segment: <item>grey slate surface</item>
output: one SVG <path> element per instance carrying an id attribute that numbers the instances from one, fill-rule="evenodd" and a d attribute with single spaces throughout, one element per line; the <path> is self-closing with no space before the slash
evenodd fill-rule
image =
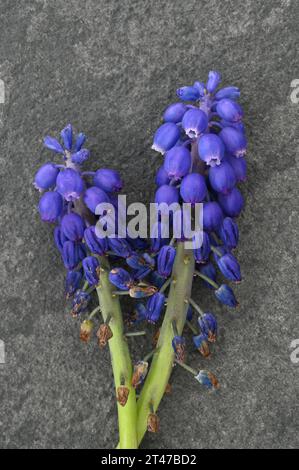
<path id="1" fill-rule="evenodd" d="M 162 109 L 175 98 L 175 88 L 198 79 L 205 80 L 209 69 L 220 69 L 225 83 L 241 87 L 249 140 L 249 180 L 242 190 L 248 204 L 240 219 L 241 240 L 238 252 L 245 280 L 236 290 L 242 307 L 236 312 L 227 310 L 215 302 L 210 293 L 200 287 L 194 288 L 194 295 L 204 308 L 216 311 L 220 325 L 220 337 L 208 366 L 219 377 L 222 387 L 218 394 L 211 394 L 202 389 L 183 370 L 175 370 L 172 378 L 173 394 L 164 399 L 160 409 L 161 431 L 158 435 L 146 435 L 143 448 L 298 448 L 298 384 L 299 366 L 290 362 L 290 342 L 299 337 L 298 304 L 298 158 L 299 106 L 290 101 L 291 81 L 299 77 L 298 54 L 299 3 L 295 0 L 215 0 L 165 1 L 31 0 L 25 1 L 1 0 L 0 77 L 5 83 L 6 99 L 0 106 L 1 170 L 1 302 L 0 335 L 6 346 L 6 365 L 0 364 L 0 448 L 113 448 L 117 440 L 116 412 L 108 351 L 99 352 L 95 341 L 85 347 L 78 341 L 78 324 L 67 316 L 63 294 L 63 268 L 52 242 L 51 229 L 40 223 L 36 210 L 38 196 L 32 186 L 32 178 L 36 168 L 51 157 L 42 147 L 42 137 L 48 133 L 54 134 L 69 122 L 87 134 L 92 152 L 91 167 L 110 166 L 122 170 L 130 200 L 150 200 L 154 192 L 153 177 L 161 159 L 150 149 L 152 134 L 158 125 Z M 148 348 L 146 340 L 132 340 L 135 356 L 140 357 Z M 189 352 L 189 363 L 196 368 L 204 363 L 195 352 Z"/>

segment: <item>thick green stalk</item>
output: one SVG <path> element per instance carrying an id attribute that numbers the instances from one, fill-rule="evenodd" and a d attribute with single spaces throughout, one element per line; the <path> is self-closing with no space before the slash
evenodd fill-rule
<path id="1" fill-rule="evenodd" d="M 129 390 L 129 394 L 127 402 L 124 407 L 117 403 L 119 428 L 119 449 L 137 449 L 137 443 L 136 425 L 137 415 L 136 396 L 134 388 L 131 386 L 132 370 L 132 365 L 127 342 L 124 336 L 123 322 L 121 310 L 119 301 L 119 297 L 112 294 L 114 288 L 109 281 L 109 266 L 108 261 L 104 256 L 99 259 L 101 264 L 100 281 L 97 290 L 104 322 L 110 314 L 112 319 L 108 322 L 114 336 L 109 340 L 109 344 L 116 391 L 120 385 L 125 385 Z"/>
<path id="2" fill-rule="evenodd" d="M 137 424 L 137 430 L 138 444 L 140 443 L 147 429 L 147 419 L 150 412 L 150 404 L 152 404 L 155 411 L 156 411 L 162 399 L 172 371 L 174 360 L 174 352 L 172 347 L 173 331 L 172 322 L 175 321 L 177 326 L 178 334 L 182 333 L 185 322 L 188 305 L 188 300 L 190 297 L 194 272 L 194 258 L 192 250 L 186 250 L 183 243 L 178 243 L 177 252 L 172 274 L 172 281 L 168 298 L 167 306 L 157 345 L 157 351 L 153 357 L 152 363 L 137 404 L 138 413 Z"/>

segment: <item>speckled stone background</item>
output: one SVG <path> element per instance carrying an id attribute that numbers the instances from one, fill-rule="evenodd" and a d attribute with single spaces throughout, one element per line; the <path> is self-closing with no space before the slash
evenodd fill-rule
<path id="1" fill-rule="evenodd" d="M 0 447 L 8 448 L 113 448 L 117 440 L 116 410 L 108 351 L 100 352 L 95 341 L 83 346 L 78 339 L 78 323 L 67 316 L 63 294 L 63 268 L 52 241 L 51 228 L 40 223 L 36 210 L 38 196 L 32 186 L 32 178 L 36 168 L 51 157 L 42 146 L 42 137 L 47 133 L 56 134 L 68 121 L 87 134 L 92 152 L 91 167 L 110 166 L 122 170 L 130 200 L 150 200 L 154 192 L 153 178 L 160 159 L 150 148 L 152 135 L 158 125 L 163 108 L 175 98 L 175 88 L 198 79 L 204 80 L 210 68 L 222 70 L 225 84 L 241 86 L 249 140 L 249 182 L 242 188 L 248 204 L 240 219 L 241 240 L 238 253 L 245 280 L 236 290 L 242 307 L 236 312 L 225 309 L 214 301 L 210 292 L 196 286 L 194 296 L 204 307 L 216 311 L 220 325 L 220 337 L 208 366 L 219 377 L 222 387 L 218 394 L 209 394 L 182 370 L 175 370 L 172 377 L 173 393 L 164 399 L 160 409 L 161 431 L 158 435 L 146 435 L 143 448 L 298 448 L 298 404 L 299 366 L 290 361 L 290 342 L 299 337 L 298 298 L 298 166 L 299 105 L 290 101 L 292 79 L 299 78 L 298 45 L 299 2 L 295 0 L 168 0 L 127 1 L 71 0 L 1 0 L 0 59 L 0 77 L 5 83 L 5 104 L 0 104 L 1 238 L 1 292 L 0 337 L 5 342 L 6 363 L 0 365 Z M 136 358 L 150 348 L 145 339 L 134 339 L 131 344 Z M 197 353 L 189 351 L 189 364 L 202 368 L 202 361 Z"/>

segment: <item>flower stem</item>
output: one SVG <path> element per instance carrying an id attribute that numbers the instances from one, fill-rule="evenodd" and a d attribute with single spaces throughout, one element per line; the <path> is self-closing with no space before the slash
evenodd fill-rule
<path id="1" fill-rule="evenodd" d="M 138 445 L 140 443 L 147 429 L 147 420 L 151 404 L 156 412 L 162 398 L 169 380 L 174 362 L 174 352 L 172 347 L 173 331 L 172 323 L 175 321 L 178 332 L 181 335 L 185 323 L 188 305 L 188 300 L 190 296 L 194 271 L 194 262 L 193 251 L 184 249 L 184 243 L 178 243 L 176 256 L 172 274 L 172 281 L 168 298 L 167 308 L 165 314 L 158 341 L 156 350 L 153 357 L 151 366 L 137 404 L 138 413 L 137 426 Z"/>
<path id="2" fill-rule="evenodd" d="M 132 370 L 132 365 L 127 342 L 124 337 L 123 320 L 118 296 L 113 296 L 113 290 L 114 288 L 110 282 L 108 277 L 110 268 L 106 257 L 101 257 L 100 280 L 97 291 L 104 322 L 110 314 L 112 319 L 108 322 L 114 336 L 109 340 L 109 344 L 115 385 L 116 390 L 121 384 L 121 380 L 124 379 L 125 385 L 129 390 L 129 394 L 126 405 L 122 406 L 117 402 L 119 428 L 119 449 L 137 449 L 137 443 L 136 427 L 137 413 L 135 389 L 131 386 Z"/>

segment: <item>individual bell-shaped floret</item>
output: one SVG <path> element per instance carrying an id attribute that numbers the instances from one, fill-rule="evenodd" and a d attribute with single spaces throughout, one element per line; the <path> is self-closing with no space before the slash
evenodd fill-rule
<path id="1" fill-rule="evenodd" d="M 56 222 L 59 217 L 61 216 L 63 208 L 63 200 L 60 194 L 55 191 L 51 192 L 47 192 L 43 194 L 39 202 L 39 206 L 38 207 L 40 216 L 42 221 L 52 223 Z"/>
<path id="2" fill-rule="evenodd" d="M 42 165 L 35 175 L 34 182 L 34 186 L 40 191 L 49 189 L 55 187 L 56 183 L 57 175 L 58 177 L 59 170 L 55 164 L 50 162 L 47 163 L 43 165 Z"/>
<path id="3" fill-rule="evenodd" d="M 182 122 L 182 127 L 185 131 L 188 137 L 192 138 L 197 138 L 205 132 L 207 128 L 208 124 L 208 118 L 205 112 L 199 109 L 189 109 L 184 115 Z"/>
<path id="4" fill-rule="evenodd" d="M 178 189 L 173 186 L 163 185 L 161 187 L 157 189 L 155 196 L 155 202 L 156 204 L 167 203 L 165 204 L 170 205 L 173 203 L 177 203 L 179 200 L 179 194 Z"/>
<path id="5" fill-rule="evenodd" d="M 230 253 L 227 253 L 220 257 L 217 257 L 217 264 L 220 270 L 224 276 L 225 277 L 229 280 L 235 282 L 240 282 L 242 278 L 241 275 L 240 266 L 236 258 Z"/>
<path id="6" fill-rule="evenodd" d="M 168 122 L 177 123 L 181 122 L 184 115 L 187 110 L 187 106 L 183 103 L 177 102 L 179 103 L 170 104 L 172 105 L 168 106 L 163 115 L 164 122 Z"/>
<path id="7" fill-rule="evenodd" d="M 221 303 L 230 307 L 234 308 L 238 306 L 238 303 L 236 299 L 233 291 L 228 285 L 224 284 L 222 284 L 219 288 L 214 291 L 216 297 Z"/>
<path id="8" fill-rule="evenodd" d="M 86 205 L 90 210 L 92 212 L 95 214 L 97 206 L 102 203 L 109 203 L 110 201 L 109 196 L 101 189 L 95 186 L 92 186 L 85 191 L 84 196 L 84 201 Z"/>
<path id="9" fill-rule="evenodd" d="M 216 90 L 221 81 L 221 75 L 219 72 L 215 71 L 210 71 L 208 77 L 206 88 L 209 93 L 214 93 Z"/>
<path id="10" fill-rule="evenodd" d="M 86 228 L 84 232 L 84 239 L 86 244 L 88 248 L 92 253 L 97 254 L 101 256 L 105 255 L 109 249 L 108 241 L 108 237 L 101 238 L 97 237 L 95 230 L 95 226 L 91 226 L 87 228 Z"/>
<path id="11" fill-rule="evenodd" d="M 65 293 L 67 298 L 68 298 L 72 297 L 77 290 L 78 290 L 82 280 L 82 275 L 81 271 L 68 271 L 65 282 Z"/>
<path id="12" fill-rule="evenodd" d="M 232 190 L 236 184 L 236 178 L 235 173 L 233 169 L 229 163 L 224 160 L 221 164 L 210 168 L 209 173 L 209 180 L 212 188 L 216 191 L 224 194 L 228 194 Z"/>
<path id="13" fill-rule="evenodd" d="M 194 253 L 195 261 L 200 264 L 205 263 L 208 261 L 210 254 L 211 250 L 210 241 L 209 235 L 204 231 L 203 232 L 203 236 L 202 243 L 200 247 L 195 247 L 193 251 Z"/>
<path id="14" fill-rule="evenodd" d="M 65 215 L 64 215 L 61 222 L 61 229 L 63 233 L 68 240 L 74 241 L 78 241 L 82 240 L 84 232 L 85 226 L 84 222 L 82 218 L 79 214 L 75 213 L 70 213 Z"/>
<path id="15" fill-rule="evenodd" d="M 244 114 L 242 107 L 236 102 L 230 99 L 221 99 L 217 104 L 216 109 L 218 116 L 226 121 L 234 123 L 240 122 L 243 118 Z"/>
<path id="16" fill-rule="evenodd" d="M 205 179 L 201 174 L 195 173 L 190 173 L 184 177 L 181 183 L 180 189 L 180 193 L 182 198 L 184 202 L 193 204 L 201 202 L 205 199 L 207 193 L 207 189 Z"/>
<path id="17" fill-rule="evenodd" d="M 57 191 L 63 196 L 66 201 L 74 201 L 80 197 L 84 190 L 84 184 L 82 178 L 78 172 L 71 168 L 67 168 L 67 169 L 60 171 L 57 177 L 56 184 Z"/>
<path id="18" fill-rule="evenodd" d="M 197 86 L 185 86 L 178 89 L 177 89 L 176 93 L 179 98 L 184 101 L 197 101 L 200 97 L 200 92 Z"/>
<path id="19" fill-rule="evenodd" d="M 247 149 L 247 140 L 244 134 L 233 127 L 226 127 L 221 130 L 219 135 L 224 143 L 226 148 L 229 153 L 238 158 L 240 157 L 244 157 L 246 153 Z"/>
<path id="20" fill-rule="evenodd" d="M 217 136 L 219 135 L 209 133 L 204 135 L 199 138 L 198 143 L 198 152 L 200 159 L 208 165 L 212 167 L 216 165 L 219 165 L 224 156 L 225 147 L 222 140 Z"/>
<path id="21" fill-rule="evenodd" d="M 176 254 L 176 250 L 175 248 L 171 246 L 165 245 L 160 250 L 158 255 L 157 264 L 157 270 L 160 275 L 165 277 L 166 279 L 171 274 Z"/>
<path id="22" fill-rule="evenodd" d="M 222 242 L 229 250 L 236 248 L 238 244 L 239 238 L 239 231 L 237 223 L 231 218 L 229 217 L 225 217 L 220 228 L 218 233 Z"/>
<path id="23" fill-rule="evenodd" d="M 244 199 L 240 191 L 235 186 L 229 194 L 219 194 L 218 197 L 218 201 L 221 207 L 227 216 L 234 217 L 238 217 L 242 210 L 244 206 Z"/>
<path id="24" fill-rule="evenodd" d="M 109 279 L 111 283 L 115 285 L 118 289 L 126 291 L 130 289 L 132 287 L 133 283 L 133 279 L 131 276 L 125 269 L 121 268 L 114 268 L 110 271 L 109 275 Z"/>
<path id="25" fill-rule="evenodd" d="M 100 282 L 99 281 L 98 269 L 100 265 L 98 259 L 92 256 L 91 256 L 84 258 L 82 264 L 86 281 L 88 282 L 90 286 L 96 285 Z"/>
<path id="26" fill-rule="evenodd" d="M 191 152 L 185 147 L 181 146 L 179 147 L 175 147 L 167 152 L 164 161 L 164 168 L 167 174 L 170 179 L 179 179 L 185 176 L 189 172 L 191 164 Z"/>
<path id="27" fill-rule="evenodd" d="M 161 293 L 157 292 L 148 299 L 146 306 L 146 319 L 151 323 L 156 323 L 159 319 L 161 315 L 163 309 L 165 305 L 165 296 Z"/>
<path id="28" fill-rule="evenodd" d="M 204 230 L 211 231 L 217 231 L 221 224 L 223 219 L 223 213 L 221 208 L 217 202 L 207 202 L 203 204 L 203 226 Z"/>
<path id="29" fill-rule="evenodd" d="M 118 192 L 122 189 L 123 185 L 120 175 L 117 171 L 111 169 L 107 169 L 103 168 L 98 170 L 97 170 L 94 176 L 93 180 L 93 184 L 106 192 L 110 193 L 111 192 Z"/>
<path id="30" fill-rule="evenodd" d="M 152 148 L 154 150 L 161 153 L 162 155 L 173 147 L 176 143 L 180 137 L 180 131 L 177 125 L 171 122 L 168 122 L 163 124 L 159 127 L 155 133 Z"/>
<path id="31" fill-rule="evenodd" d="M 73 125 L 69 124 L 61 131 L 61 136 L 66 150 L 71 151 L 72 149 L 72 143 L 73 133 L 72 126 Z"/>
<path id="32" fill-rule="evenodd" d="M 203 334 L 207 337 L 209 342 L 213 343 L 216 342 L 218 325 L 217 327 L 217 321 L 215 317 L 212 313 L 207 312 L 202 316 L 198 318 L 198 323 L 201 330 Z"/>

